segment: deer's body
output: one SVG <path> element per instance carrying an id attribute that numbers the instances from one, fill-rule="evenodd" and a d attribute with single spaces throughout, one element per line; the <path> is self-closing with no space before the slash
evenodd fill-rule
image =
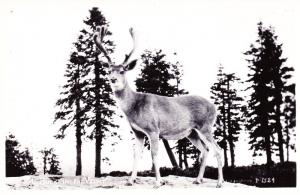
<path id="1" fill-rule="evenodd" d="M 209 125 L 213 125 L 216 115 L 216 111 L 214 105 L 210 103 L 205 99 L 198 96 L 194 96 L 188 95 L 176 97 L 168 97 L 151 94 L 132 91 L 127 84 L 126 87 L 122 90 L 115 92 L 115 94 L 123 111 L 132 127 L 134 127 L 136 131 L 141 131 L 148 136 L 154 131 L 159 134 L 159 137 L 169 140 L 175 140 L 182 139 L 190 135 L 193 129 L 202 129 L 203 126 Z M 203 130 L 202 134 L 207 134 L 206 129 Z"/>
<path id="2" fill-rule="evenodd" d="M 221 150 L 213 138 L 213 132 L 212 128 L 216 117 L 216 111 L 214 105 L 203 98 L 196 96 L 165 97 L 147 93 L 139 93 L 131 90 L 127 82 L 126 76 L 126 72 L 133 69 L 136 64 L 136 60 L 129 62 L 128 61 L 135 48 L 126 56 L 124 62 L 120 65 L 115 65 L 111 60 L 102 44 L 104 35 L 106 34 L 106 29 L 98 29 L 99 32 L 95 33 L 94 40 L 97 46 L 107 59 L 110 66 L 110 79 L 112 88 L 121 108 L 125 114 L 134 132 L 136 140 L 136 146 L 134 152 L 134 162 L 132 174 L 128 184 L 133 185 L 137 175 L 137 164 L 144 146 L 144 136 L 148 137 L 150 144 L 153 166 L 154 164 L 156 179 L 156 187 L 161 185 L 158 161 L 158 147 L 160 138 L 175 140 L 181 139 L 187 137 L 191 143 L 201 151 L 200 161 L 200 167 L 199 174 L 195 183 L 202 183 L 206 164 L 207 156 L 210 149 L 214 150 L 218 163 L 218 182 L 217 187 L 221 187 L 223 180 L 221 156 Z M 134 41 L 134 34 L 131 28 L 130 33 Z"/>

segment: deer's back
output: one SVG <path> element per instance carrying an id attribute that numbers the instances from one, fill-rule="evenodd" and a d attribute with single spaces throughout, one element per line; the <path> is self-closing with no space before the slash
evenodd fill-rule
<path id="1" fill-rule="evenodd" d="M 155 129 L 160 131 L 160 135 L 167 138 L 172 137 L 177 139 L 180 137 L 186 137 L 189 132 L 185 131 L 192 128 L 196 128 L 200 129 L 205 123 L 213 123 L 215 119 L 215 110 L 214 105 L 209 102 L 205 99 L 199 96 L 194 96 L 188 95 L 177 97 L 167 97 L 150 94 L 138 93 L 134 106 L 132 108 L 131 112 L 126 114 L 129 115 L 129 120 L 144 129 Z"/>

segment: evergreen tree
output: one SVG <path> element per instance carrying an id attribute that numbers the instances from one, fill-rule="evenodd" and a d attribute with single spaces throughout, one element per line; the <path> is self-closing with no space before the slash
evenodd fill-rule
<path id="1" fill-rule="evenodd" d="M 280 162 L 284 162 L 284 143 L 282 117 L 284 116 L 283 112 L 284 102 L 283 100 L 284 94 L 292 87 L 287 84 L 290 77 L 291 78 L 290 72 L 294 69 L 284 65 L 287 59 L 282 57 L 282 45 L 277 43 L 277 38 L 272 27 L 267 28 L 263 27 L 261 21 L 258 25 L 258 39 L 255 46 L 252 44 L 249 51 L 245 52 L 245 54 L 251 57 L 248 59 L 250 72 L 248 82 L 252 85 L 248 89 L 251 93 L 248 107 L 252 110 L 248 114 L 249 121 L 248 124 L 248 129 L 250 130 L 251 148 L 254 149 L 254 156 L 259 151 L 266 151 L 267 160 L 267 164 L 272 164 L 272 153 L 278 150 L 279 154 Z M 274 137 L 277 133 L 277 138 Z"/>
<path id="2" fill-rule="evenodd" d="M 285 65 L 287 58 L 282 58 L 282 44 L 277 44 L 277 37 L 274 32 L 274 29 L 271 27 L 267 29 L 264 29 L 265 37 L 265 43 L 264 41 L 266 55 L 270 56 L 267 63 L 272 63 L 272 81 L 271 86 L 272 84 L 274 96 L 272 102 L 274 103 L 275 111 L 273 116 L 273 120 L 275 120 L 274 127 L 273 126 L 275 133 L 276 131 L 278 143 L 275 144 L 278 146 L 280 162 L 283 163 L 284 161 L 284 144 L 285 140 L 284 140 L 283 118 L 287 119 L 287 115 L 283 111 L 287 105 L 284 104 L 290 104 L 291 108 L 290 107 L 291 112 L 292 112 L 294 101 L 293 103 L 295 88 L 294 84 L 289 84 L 289 81 L 292 76 L 291 73 L 294 69 Z M 294 128 L 286 127 L 285 130 L 286 131 Z M 285 97 L 287 102 L 284 102 L 284 97 Z M 295 117 L 295 115 L 291 114 L 291 117 Z M 295 120 L 295 118 L 289 118 L 292 120 Z M 286 135 L 289 135 L 289 132 L 286 132 Z M 289 139 L 289 136 L 286 137 Z"/>
<path id="3" fill-rule="evenodd" d="M 114 124 L 113 119 L 115 112 L 113 108 L 115 106 L 115 102 L 112 97 L 112 92 L 108 78 L 108 63 L 105 62 L 104 54 L 97 49 L 93 40 L 93 35 L 97 26 L 108 26 L 108 23 L 102 13 L 96 8 L 92 8 L 89 12 L 89 16 L 84 21 L 85 27 L 80 31 L 77 42 L 74 43 L 75 47 L 66 70 L 67 84 L 63 86 L 64 91 L 61 94 L 62 98 L 57 101 L 57 106 L 60 106 L 60 111 L 56 113 L 55 119 L 64 122 L 59 131 L 57 138 L 64 138 L 65 134 L 65 131 L 68 127 L 75 126 L 76 132 L 76 140 L 77 158 L 76 175 L 81 175 L 81 146 L 82 144 L 81 137 L 86 134 L 88 138 L 95 139 L 95 177 L 101 177 L 101 161 L 107 159 L 107 157 L 101 157 L 101 152 L 104 139 L 108 136 L 119 137 L 115 131 L 112 129 L 118 126 Z M 113 42 L 107 39 L 111 34 L 110 30 L 104 39 L 104 44 L 109 54 L 113 52 L 114 47 Z M 91 132 L 86 133 L 86 130 L 91 130 Z"/>
<path id="4" fill-rule="evenodd" d="M 194 154 L 195 151 L 190 148 L 195 146 L 191 146 L 191 145 L 190 141 L 186 138 L 185 138 L 177 141 L 175 147 L 177 154 L 178 152 L 179 167 L 182 168 L 183 168 L 183 164 L 185 168 L 189 168 L 188 161 L 187 161 L 190 155 Z M 197 157 L 193 158 L 193 156 L 191 157 L 194 159 L 198 159 Z"/>
<path id="5" fill-rule="evenodd" d="M 186 138 L 179 140 L 176 142 L 175 149 L 177 150 L 176 152 L 178 153 L 179 167 L 182 168 L 183 168 L 183 163 L 186 169 L 187 168 L 189 167 L 187 159 L 188 159 L 189 155 L 193 154 L 194 152 L 198 150 L 190 143 L 190 141 Z M 175 86 L 174 96 L 178 96 L 186 94 L 189 94 L 185 90 L 180 87 L 182 79 L 183 73 L 182 66 L 178 61 L 175 63 L 170 63 L 171 67 L 171 74 L 173 74 L 175 82 L 174 88 Z M 174 55 L 177 55 L 175 52 Z"/>
<path id="6" fill-rule="evenodd" d="M 29 152 L 28 148 L 26 148 L 23 151 L 19 148 L 21 147 L 20 143 L 16 140 L 15 136 L 11 134 L 9 134 L 6 138 L 5 144 L 6 154 L 6 177 L 12 177 L 28 175 L 32 175 L 36 173 L 36 169 L 33 162 L 33 159 Z"/>
<path id="7" fill-rule="evenodd" d="M 228 74 L 223 72 L 223 66 L 220 64 L 217 76 L 217 81 L 211 88 L 212 97 L 219 113 L 217 116 L 216 125 L 216 130 L 214 133 L 214 137 L 218 139 L 218 143 L 224 152 L 225 166 L 228 166 L 228 155 L 227 157 L 228 145 L 229 147 L 230 156 L 231 162 L 231 166 L 235 166 L 235 154 L 234 152 L 235 144 L 238 140 L 239 133 L 244 122 L 242 118 L 243 112 L 244 107 L 242 103 L 244 99 L 238 95 L 238 91 L 233 86 L 238 83 L 240 79 L 236 77 L 234 73 Z"/>
<path id="8" fill-rule="evenodd" d="M 174 79 L 174 75 L 171 72 L 171 65 L 165 61 L 165 57 L 166 55 L 162 53 L 162 50 L 161 50 L 153 52 L 149 51 L 145 51 L 143 55 L 141 57 L 143 62 L 142 67 L 143 65 L 141 72 L 139 76 L 135 81 L 137 89 L 136 90 L 140 92 L 145 92 L 159 95 L 171 97 L 175 95 L 176 90 L 175 86 L 170 84 L 170 80 Z"/>
<path id="9" fill-rule="evenodd" d="M 48 169 L 47 166 L 49 158 L 48 156 L 52 153 L 53 149 L 54 148 L 49 149 L 45 148 L 39 152 L 42 154 L 43 164 L 43 171 L 44 175 L 48 173 Z"/>
<path id="10" fill-rule="evenodd" d="M 212 95 L 211 97 L 217 109 L 218 113 L 215 125 L 216 129 L 214 132 L 214 136 L 218 141 L 219 146 L 223 149 L 224 155 L 224 166 L 227 167 L 228 165 L 228 154 L 227 156 L 228 146 L 227 139 L 228 137 L 226 121 L 226 102 L 225 97 L 226 99 L 224 83 L 225 85 L 225 75 L 223 72 L 223 67 L 220 63 L 217 76 L 217 82 L 212 85 L 211 90 Z"/>
<path id="11" fill-rule="evenodd" d="M 59 160 L 58 162 L 58 157 L 57 155 L 53 153 L 50 158 L 49 161 L 50 166 L 49 171 L 48 173 L 54 175 L 62 175 L 60 164 Z"/>
<path id="12" fill-rule="evenodd" d="M 240 96 L 236 93 L 238 93 L 237 89 L 236 89 L 232 86 L 240 81 L 241 80 L 237 77 L 236 77 L 234 73 L 230 73 L 232 74 L 225 74 L 226 96 L 226 109 L 227 121 L 226 119 L 227 125 L 228 135 L 227 139 L 229 146 L 230 156 L 231 162 L 231 166 L 235 167 L 235 154 L 234 152 L 235 144 L 238 140 L 240 131 L 242 130 L 242 126 L 244 122 L 243 117 L 244 110 L 245 108 L 242 103 L 243 103 L 244 99 Z"/>
<path id="13" fill-rule="evenodd" d="M 295 143 L 295 139 L 296 135 L 295 131 L 296 121 L 296 102 L 295 97 L 294 90 L 295 89 L 291 89 L 292 93 L 289 93 L 285 96 L 284 101 L 285 106 L 283 110 L 284 116 L 284 142 L 286 150 L 286 161 L 289 161 L 289 155 L 290 149 L 295 151 L 296 150 Z M 296 86 L 294 85 L 293 85 L 293 88 Z"/>
<path id="14" fill-rule="evenodd" d="M 170 97 L 174 96 L 176 91 L 176 87 L 170 84 L 170 80 L 174 79 L 176 77 L 172 74 L 172 70 L 171 64 L 165 61 L 165 54 L 163 54 L 161 50 L 153 52 L 149 51 L 145 51 L 142 55 L 143 66 L 140 74 L 135 81 L 136 85 L 136 90 L 139 92 L 143 92 L 166 96 Z M 163 142 L 171 162 L 174 167 L 178 167 L 176 160 L 167 140 L 163 139 Z"/>
<path id="15" fill-rule="evenodd" d="M 111 89 L 108 77 L 108 68 L 109 64 L 102 60 L 105 60 L 104 53 L 101 53 L 97 48 L 93 40 L 93 35 L 95 31 L 97 26 L 108 26 L 108 23 L 102 13 L 96 8 L 92 8 L 90 11 L 90 15 L 84 22 L 87 27 L 85 30 L 81 31 L 84 37 L 84 41 L 87 46 L 83 52 L 85 57 L 87 60 L 86 65 L 88 68 L 90 77 L 89 81 L 88 90 L 88 99 L 87 104 L 92 114 L 88 121 L 88 125 L 94 129 L 88 138 L 95 139 L 95 177 L 101 177 L 101 161 L 107 159 L 107 157 L 102 157 L 101 154 L 102 149 L 103 141 L 109 135 L 113 137 L 119 137 L 116 132 L 111 129 L 118 127 L 113 121 L 115 114 L 113 107 L 115 106 L 115 102 L 112 96 L 112 89 Z M 111 54 L 114 48 L 113 42 L 107 39 L 112 33 L 108 31 L 104 38 L 103 44 L 107 51 Z"/>
<path id="16" fill-rule="evenodd" d="M 46 174 L 58 175 L 62 175 L 59 161 L 57 160 L 58 156 L 54 153 L 54 148 L 50 148 L 50 149 L 45 148 L 39 152 L 42 154 L 43 164 L 43 173 Z"/>
<path id="17" fill-rule="evenodd" d="M 70 57 L 69 63 L 67 64 L 65 76 L 67 80 L 65 86 L 64 84 L 62 88 L 63 90 L 60 94 L 61 97 L 57 100 L 56 105 L 59 109 L 55 114 L 54 122 L 63 122 L 59 130 L 57 135 L 54 136 L 58 139 L 63 139 L 65 136 L 65 129 L 75 126 L 76 146 L 76 170 L 75 175 L 81 175 L 82 171 L 81 152 L 82 142 L 81 137 L 85 134 L 84 127 L 85 127 L 84 123 L 87 119 L 87 113 L 90 109 L 87 104 L 87 88 L 88 82 L 85 78 L 88 73 L 86 63 L 86 58 L 80 54 L 83 50 L 84 46 L 83 36 L 80 34 L 76 43 L 74 43 L 75 48 Z"/>

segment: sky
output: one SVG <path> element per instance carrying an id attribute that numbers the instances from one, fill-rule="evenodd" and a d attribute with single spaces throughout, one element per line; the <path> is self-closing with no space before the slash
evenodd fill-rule
<path id="1" fill-rule="evenodd" d="M 167 55 L 169 60 L 177 60 L 184 66 L 183 87 L 192 94 L 199 95 L 209 99 L 210 93 L 210 87 L 215 81 L 218 64 L 223 64 L 226 72 L 234 72 L 243 79 L 247 74 L 247 63 L 243 54 L 257 38 L 257 24 L 260 20 L 267 26 L 272 25 L 278 37 L 278 42 L 283 43 L 283 56 L 288 58 L 287 64 L 295 67 L 299 62 L 299 23 L 296 18 L 300 18 L 298 1 L 254 0 L 235 1 L 207 0 L 100 0 L 55 1 L 38 0 L 4 0 L 0 1 L 1 26 L 0 39 L 1 43 L 0 62 L 0 118 L 1 142 L 9 132 L 15 134 L 21 144 L 29 148 L 35 158 L 35 162 L 41 166 L 38 151 L 45 147 L 54 147 L 61 160 L 62 170 L 67 176 L 75 173 L 75 138 L 74 131 L 70 129 L 65 140 L 55 140 L 53 136 L 60 126 L 53 124 L 55 109 L 54 105 L 59 96 L 60 88 L 64 83 L 64 73 L 73 43 L 76 39 L 80 30 L 84 27 L 83 22 L 92 7 L 99 7 L 110 24 L 110 29 L 113 33 L 112 39 L 116 45 L 116 51 L 113 57 L 119 63 L 131 48 L 131 41 L 128 30 L 131 26 L 135 29 L 137 36 L 137 50 L 134 56 L 138 57 L 145 49 L 162 49 Z M 103 171 L 121 170 L 130 171 L 132 166 L 132 137 L 129 132 L 129 126 L 125 119 L 117 121 L 121 125 L 120 132 L 122 139 L 115 148 L 104 147 L 103 155 L 109 155 L 111 165 L 103 164 Z M 93 175 L 94 165 L 94 142 L 86 141 L 83 145 L 83 174 L 88 175 Z M 247 138 L 245 134 L 237 146 L 236 165 L 246 165 L 252 163 L 252 152 L 248 151 Z M 145 150 L 140 165 L 140 169 L 147 169 L 151 168 L 150 153 Z M 166 153 L 161 144 L 160 151 L 161 166 L 170 166 Z M 127 75 L 132 88 L 139 69 L 137 68 Z M 211 154 L 208 165 L 217 165 Z M 174 59 L 174 51 L 178 55 Z"/>

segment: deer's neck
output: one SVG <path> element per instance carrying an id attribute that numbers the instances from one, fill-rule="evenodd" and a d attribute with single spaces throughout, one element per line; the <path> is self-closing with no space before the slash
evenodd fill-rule
<path id="1" fill-rule="evenodd" d="M 119 103 L 122 110 L 126 113 L 130 112 L 130 108 L 131 108 L 135 101 L 135 93 L 129 86 L 127 82 L 126 83 L 124 89 L 116 91 L 114 91 L 114 93 Z"/>

